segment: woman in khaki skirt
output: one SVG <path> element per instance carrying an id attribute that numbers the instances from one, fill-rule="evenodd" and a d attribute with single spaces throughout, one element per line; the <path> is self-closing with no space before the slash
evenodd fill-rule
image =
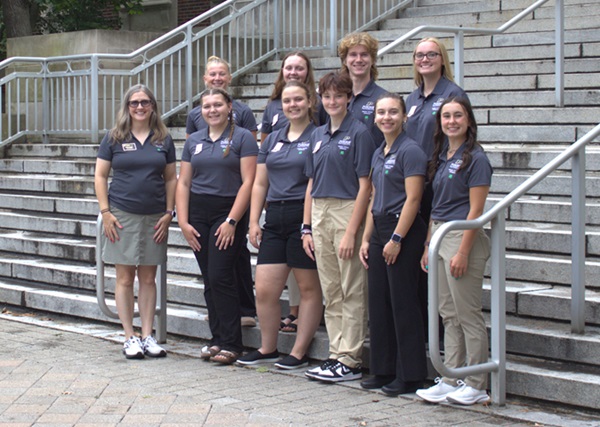
<path id="1" fill-rule="evenodd" d="M 102 216 L 105 236 L 103 240 L 103 262 L 115 264 L 116 276 L 115 298 L 117 309 L 126 337 L 122 352 L 129 359 L 166 356 L 166 351 L 158 345 L 152 335 L 156 301 L 156 285 L 155 281 L 157 266 L 166 260 L 168 229 L 174 214 L 174 207 L 176 180 L 176 157 L 174 144 L 159 114 L 156 99 L 150 90 L 144 85 L 135 85 L 128 90 L 124 97 L 114 126 L 101 142 L 98 153 L 95 175 L 95 190 Z M 142 340 L 136 336 L 133 329 L 134 297 L 134 281 L 137 274 L 139 285 L 138 302 L 142 327 Z M 108 178 L 111 168 L 114 173 L 109 189 Z"/>

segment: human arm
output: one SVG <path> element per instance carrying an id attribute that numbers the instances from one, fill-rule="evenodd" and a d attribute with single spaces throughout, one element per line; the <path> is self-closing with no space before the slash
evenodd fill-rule
<path id="1" fill-rule="evenodd" d="M 240 158 L 240 170 L 242 183 L 238 191 L 233 205 L 228 216 L 236 221 L 240 220 L 247 210 L 249 206 L 253 183 L 255 178 L 257 156 L 253 155 Z M 232 225 L 227 222 L 223 222 L 214 233 L 217 238 L 215 245 L 221 250 L 233 245 L 236 225 Z"/>
<path id="2" fill-rule="evenodd" d="M 474 229 L 470 230 L 465 230 L 458 251 L 450 260 L 450 272 L 453 277 L 458 278 L 462 277 L 465 274 L 468 267 L 468 260 L 470 252 L 474 243 L 475 238 L 478 232 L 478 229 Z M 486 199 L 489 192 L 489 186 L 478 186 L 469 188 L 469 212 L 466 219 L 469 220 L 475 219 L 482 215 L 484 208 Z"/>
<path id="3" fill-rule="evenodd" d="M 187 242 L 194 251 L 200 251 L 201 248 L 199 240 L 200 234 L 189 222 L 189 203 L 191 187 L 191 183 L 193 174 L 192 167 L 190 163 L 186 161 L 181 161 L 179 178 L 176 184 L 175 199 L 175 205 L 177 206 L 178 214 L 178 223 Z"/>
<path id="4" fill-rule="evenodd" d="M 368 176 L 364 176 L 358 178 L 359 184 L 359 189 L 355 201 L 352 213 L 350 219 L 340 243 L 338 250 L 338 256 L 342 259 L 349 259 L 353 257 L 356 235 L 365 217 L 365 214 L 369 203 L 369 199 L 371 191 L 371 183 Z"/>
<path id="5" fill-rule="evenodd" d="M 265 202 L 269 185 L 266 164 L 258 164 L 256 170 L 256 175 L 252 189 L 250 209 L 249 232 L 249 238 L 250 242 L 254 247 L 259 248 L 260 242 L 262 238 L 262 230 L 259 223 Z"/>
<path id="6" fill-rule="evenodd" d="M 367 210 L 366 218 L 365 227 L 363 234 L 362 241 L 359 254 L 359 257 L 365 269 L 369 269 L 368 262 L 368 258 L 369 242 L 373 232 L 374 226 L 372 211 L 372 207 L 375 194 L 375 188 L 376 187 L 372 186 L 371 200 L 370 201 Z"/>
<path id="7" fill-rule="evenodd" d="M 311 196 L 313 180 L 311 177 L 308 182 L 306 191 L 304 205 L 303 224 L 312 225 L 312 220 L 311 218 L 312 214 L 312 194 Z M 303 248 L 308 257 L 315 262 L 314 251 L 314 243 L 312 233 L 303 233 L 301 237 L 302 241 Z"/>
<path id="8" fill-rule="evenodd" d="M 103 223 L 104 232 L 106 237 L 112 242 L 119 240 L 119 237 L 117 229 L 122 229 L 122 227 L 115 216 L 110 212 L 110 208 L 108 196 L 108 178 L 112 164 L 110 161 L 99 158 L 97 158 L 96 162 L 94 183 L 96 196 L 98 201 Z"/>
<path id="9" fill-rule="evenodd" d="M 173 162 L 166 165 L 163 175 L 165 183 L 166 201 L 166 211 L 174 211 L 175 203 L 175 194 L 177 182 L 176 169 L 176 163 Z M 165 212 L 158 221 L 154 228 L 156 230 L 153 237 L 156 243 L 161 243 L 168 235 L 168 229 L 174 216 L 171 213 Z"/>
<path id="10" fill-rule="evenodd" d="M 410 230 L 419 211 L 422 196 L 424 187 L 424 176 L 418 175 L 405 177 L 405 186 L 406 198 L 397 224 L 395 228 L 394 233 L 404 237 Z M 386 263 L 390 265 L 395 263 L 401 250 L 401 242 L 395 243 L 390 239 L 383 248 L 383 256 Z"/>

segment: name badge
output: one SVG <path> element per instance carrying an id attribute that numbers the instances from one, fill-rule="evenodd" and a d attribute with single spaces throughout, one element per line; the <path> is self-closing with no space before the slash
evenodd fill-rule
<path id="1" fill-rule="evenodd" d="M 407 115 L 409 117 L 410 117 L 415 113 L 417 106 L 415 105 L 413 105 L 410 109 Z"/>
<path id="2" fill-rule="evenodd" d="M 271 126 L 275 126 L 278 121 L 279 115 L 280 114 L 275 114 L 272 119 L 272 121 Z"/>
<path id="3" fill-rule="evenodd" d="M 317 142 L 316 143 L 313 149 L 313 154 L 317 152 L 319 151 L 317 150 L 319 150 L 321 146 L 322 140 L 321 140 Z"/>
<path id="4" fill-rule="evenodd" d="M 203 146 L 203 144 L 197 144 L 195 148 L 195 150 L 194 155 L 195 155 L 199 154 L 202 150 Z"/>
<path id="5" fill-rule="evenodd" d="M 136 151 L 137 149 L 137 147 L 135 143 L 123 143 L 122 146 L 123 151 L 127 152 L 132 151 Z"/>
<path id="6" fill-rule="evenodd" d="M 279 152 L 283 146 L 283 143 L 281 142 L 277 142 L 279 143 L 276 143 L 272 150 L 272 152 Z"/>

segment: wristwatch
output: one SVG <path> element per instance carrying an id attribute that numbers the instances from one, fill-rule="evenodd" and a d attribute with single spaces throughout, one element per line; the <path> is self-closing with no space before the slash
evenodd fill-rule
<path id="1" fill-rule="evenodd" d="M 235 219 L 228 217 L 227 217 L 225 221 L 226 222 L 231 225 L 234 226 L 238 223 L 237 222 Z"/>
<path id="2" fill-rule="evenodd" d="M 167 210 L 166 209 L 165 214 L 170 214 L 174 219 L 176 216 L 176 211 L 174 210 Z"/>
<path id="3" fill-rule="evenodd" d="M 400 234 L 394 233 L 393 233 L 390 239 L 392 242 L 399 245 L 401 243 L 402 237 Z"/>

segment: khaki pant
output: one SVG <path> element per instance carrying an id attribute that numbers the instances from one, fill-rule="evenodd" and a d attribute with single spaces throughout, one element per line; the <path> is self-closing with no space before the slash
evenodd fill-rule
<path id="1" fill-rule="evenodd" d="M 457 230 L 449 232 L 444 238 L 440 247 L 438 262 L 439 280 L 439 312 L 443 320 L 445 330 L 444 339 L 445 365 L 451 368 L 455 368 L 488 362 L 488 339 L 486 327 L 482 312 L 482 305 L 481 301 L 483 276 L 487 260 L 490 255 L 490 242 L 484 231 L 479 229 L 469 256 L 467 272 L 463 277 L 455 280 L 450 273 L 450 260 L 458 251 L 464 231 Z M 485 390 L 487 386 L 487 374 L 470 375 L 464 380 L 467 385 L 479 390 Z M 444 382 L 456 386 L 456 378 L 443 378 Z M 434 223 L 431 232 L 435 232 L 440 225 Z"/>
<path id="2" fill-rule="evenodd" d="M 325 319 L 329 342 L 329 357 L 338 360 L 348 366 L 354 368 L 362 364 L 362 352 L 367 329 L 367 282 L 366 272 L 359 259 L 359 251 L 363 230 L 361 226 L 356 236 L 353 258 L 344 261 L 338 257 L 339 245 L 349 223 L 354 206 L 354 200 L 347 200 L 331 198 L 313 199 L 312 212 L 312 225 L 317 267 L 325 301 Z"/>

